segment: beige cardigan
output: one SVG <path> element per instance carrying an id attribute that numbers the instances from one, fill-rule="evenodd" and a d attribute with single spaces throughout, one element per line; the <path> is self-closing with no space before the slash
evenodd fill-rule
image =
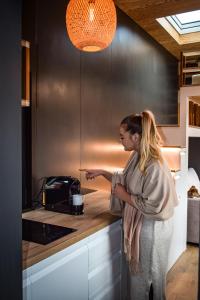
<path id="1" fill-rule="evenodd" d="M 152 160 L 148 163 L 145 174 L 141 173 L 138 166 L 138 161 L 139 159 L 137 151 L 131 155 L 131 156 L 122 174 L 116 173 L 113 175 L 112 182 L 112 188 L 114 188 L 115 184 L 119 182 L 125 185 L 127 192 L 131 194 L 132 205 L 137 209 L 144 215 L 150 218 L 157 220 L 164 220 L 169 218 L 173 215 L 174 211 L 174 207 L 178 204 L 178 201 L 176 193 L 173 179 L 169 169 L 165 161 L 161 165 L 160 161 Z M 111 212 L 119 214 L 123 214 L 122 208 L 130 204 L 127 203 L 123 204 L 123 202 L 115 197 L 111 197 L 111 207 L 110 205 Z"/>

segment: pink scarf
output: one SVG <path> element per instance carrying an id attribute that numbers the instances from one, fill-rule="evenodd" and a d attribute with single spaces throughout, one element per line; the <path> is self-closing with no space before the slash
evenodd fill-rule
<path id="1" fill-rule="evenodd" d="M 130 270 L 132 274 L 135 274 L 140 272 L 139 257 L 139 246 L 141 227 L 142 229 L 143 214 L 138 210 L 132 206 L 127 203 L 125 204 L 123 220 L 124 240 L 124 251 L 126 255 L 126 258 L 129 264 Z"/>
<path id="2" fill-rule="evenodd" d="M 143 217 L 142 213 L 137 209 L 127 203 L 125 203 L 116 197 L 111 194 L 111 198 L 110 207 L 112 214 L 121 214 L 123 217 L 124 242 L 124 253 L 125 251 L 127 261 L 128 261 L 131 273 L 134 274 L 140 272 L 139 261 L 139 246 L 140 234 L 142 225 Z M 130 167 L 134 168 L 137 163 L 137 155 L 132 154 L 123 172 L 123 174 L 115 173 L 113 177 L 112 184 L 113 189 L 116 183 L 120 183 L 124 185 L 125 178 L 127 172 Z"/>

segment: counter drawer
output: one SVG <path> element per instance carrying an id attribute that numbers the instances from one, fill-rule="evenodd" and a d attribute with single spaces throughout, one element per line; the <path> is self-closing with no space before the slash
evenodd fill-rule
<path id="1" fill-rule="evenodd" d="M 121 288 L 121 254 L 122 253 L 118 252 L 109 260 L 101 264 L 88 275 L 89 285 L 89 299 L 91 300 L 95 300 L 99 299 L 104 300 L 120 300 Z"/>
<path id="2" fill-rule="evenodd" d="M 107 230 L 104 229 L 95 234 L 92 235 L 88 244 L 89 262 L 89 272 L 90 272 L 105 262 L 110 261 L 111 261 L 113 256 L 117 253 L 121 253 L 122 239 L 122 235 L 121 220 L 120 220 L 109 226 Z"/>

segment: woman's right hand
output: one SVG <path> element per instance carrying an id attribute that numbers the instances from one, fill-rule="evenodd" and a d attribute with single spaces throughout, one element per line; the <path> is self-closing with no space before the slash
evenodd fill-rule
<path id="1" fill-rule="evenodd" d="M 79 171 L 87 172 L 86 173 L 85 175 L 87 180 L 95 179 L 95 178 L 104 174 L 104 170 L 100 169 L 79 169 Z"/>

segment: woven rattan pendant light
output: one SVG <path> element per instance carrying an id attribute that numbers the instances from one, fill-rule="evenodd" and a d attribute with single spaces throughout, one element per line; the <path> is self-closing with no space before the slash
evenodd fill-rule
<path id="1" fill-rule="evenodd" d="M 101 51 L 102 50 L 109 46 L 113 39 L 116 29 L 116 11 L 115 6 L 113 0 L 70 0 L 66 12 L 66 25 L 69 37 L 74 46 L 81 50 L 91 52 Z"/>

